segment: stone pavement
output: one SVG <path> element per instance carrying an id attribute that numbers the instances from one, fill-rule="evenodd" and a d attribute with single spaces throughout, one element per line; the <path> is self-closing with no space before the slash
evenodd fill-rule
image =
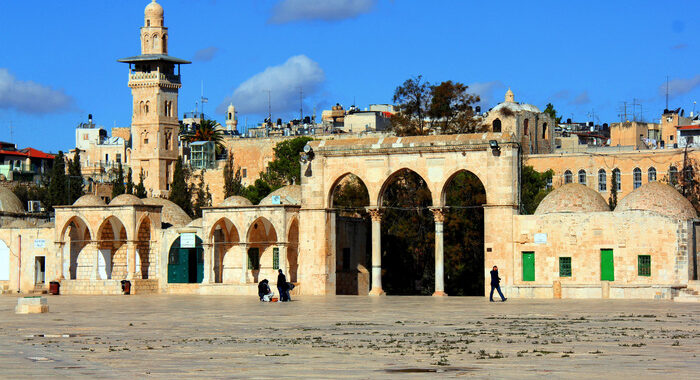
<path id="1" fill-rule="evenodd" d="M 439 297 L 298 297 L 291 303 L 262 304 L 255 297 L 235 296 L 148 295 L 138 296 L 49 296 L 50 314 L 15 315 L 16 296 L 0 296 L 0 378 L 64 377 L 107 378 L 383 378 L 554 378 L 697 378 L 700 365 L 700 304 L 683 304 L 666 301 L 616 300 L 510 300 L 505 303 L 489 303 L 485 298 Z"/>

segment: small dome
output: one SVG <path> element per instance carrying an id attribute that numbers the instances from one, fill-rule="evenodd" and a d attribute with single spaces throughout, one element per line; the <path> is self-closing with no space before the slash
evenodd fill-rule
<path id="1" fill-rule="evenodd" d="M 93 194 L 86 194 L 77 199 L 74 203 L 73 206 L 106 206 L 106 203 L 99 197 Z"/>
<path id="2" fill-rule="evenodd" d="M 541 113 L 538 107 L 530 104 L 522 104 L 515 102 L 504 102 L 499 104 L 488 112 L 494 112 L 499 111 L 504 108 L 506 108 L 513 112 L 519 112 L 524 111 L 536 113 Z"/>
<path id="3" fill-rule="evenodd" d="M 536 215 L 555 213 L 597 212 L 602 212 L 611 211 L 605 199 L 599 193 L 588 187 L 577 183 L 569 183 L 558 188 L 549 193 L 540 203 L 535 212 Z"/>
<path id="4" fill-rule="evenodd" d="M 276 190 L 270 194 L 260 201 L 259 205 L 271 205 L 275 204 L 294 205 L 300 205 L 301 197 L 301 185 L 288 185 Z M 272 198 L 279 196 L 281 202 L 277 203 L 273 203 Z"/>
<path id="5" fill-rule="evenodd" d="M 156 0 L 154 0 L 146 6 L 144 13 L 146 18 L 151 19 L 161 18 L 162 19 L 164 15 L 164 11 L 161 5 L 156 2 Z"/>
<path id="6" fill-rule="evenodd" d="M 19 199 L 12 191 L 4 187 L 0 187 L 0 211 L 5 212 L 17 213 L 21 213 L 25 212 L 24 208 L 21 201 Z"/>
<path id="7" fill-rule="evenodd" d="M 188 224 L 187 223 L 187 227 L 201 228 L 202 226 L 202 218 L 198 218 L 193 220 Z"/>
<path id="8" fill-rule="evenodd" d="M 142 205 L 144 204 L 142 200 L 134 195 L 130 194 L 122 194 L 112 199 L 112 200 L 109 204 L 110 206 L 121 205 Z"/>
<path id="9" fill-rule="evenodd" d="M 170 224 L 170 225 L 178 227 L 184 226 L 190 223 L 191 219 L 186 212 L 173 202 L 169 200 L 160 198 L 146 198 L 141 201 L 147 205 L 159 205 L 163 206 L 161 212 L 161 222 Z"/>
<path id="10" fill-rule="evenodd" d="M 243 206 L 252 206 L 252 202 L 246 198 L 241 196 L 230 196 L 220 203 L 217 207 L 222 207 Z"/>
<path id="11" fill-rule="evenodd" d="M 632 210 L 651 211 L 669 217 L 681 219 L 692 219 L 697 217 L 696 211 L 690 202 L 671 186 L 660 182 L 654 181 L 646 184 L 635 190 L 620 200 L 614 212 L 630 211 Z"/>

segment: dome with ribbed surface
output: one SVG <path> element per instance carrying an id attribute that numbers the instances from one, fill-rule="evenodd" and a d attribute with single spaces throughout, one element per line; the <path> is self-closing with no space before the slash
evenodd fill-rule
<path id="1" fill-rule="evenodd" d="M 21 201 L 19 199 L 12 191 L 4 187 L 0 187 L 0 211 L 7 212 L 17 213 L 21 213 L 25 212 L 24 208 Z"/>
<path id="2" fill-rule="evenodd" d="M 144 204 L 142 200 L 134 195 L 130 194 L 122 194 L 112 199 L 112 201 L 108 204 L 112 206 L 119 205 L 142 205 Z"/>
<path id="3" fill-rule="evenodd" d="M 154 0 L 146 6 L 144 12 L 145 17 L 148 18 L 163 18 L 164 14 L 164 11 L 161 5 L 156 2 L 156 0 Z"/>
<path id="4" fill-rule="evenodd" d="M 259 205 L 271 205 L 275 204 L 294 205 L 300 205 L 301 197 L 301 185 L 289 185 L 276 190 L 271 193 L 260 201 Z M 276 202 L 277 197 L 279 197 L 279 203 Z"/>
<path id="5" fill-rule="evenodd" d="M 191 219 L 186 212 L 173 202 L 169 200 L 160 198 L 145 198 L 141 201 L 147 205 L 159 205 L 163 206 L 161 212 L 161 222 L 169 224 L 176 227 L 185 226 L 191 222 Z"/>
<path id="6" fill-rule="evenodd" d="M 106 203 L 99 197 L 93 194 L 86 194 L 77 199 L 73 204 L 73 206 L 106 206 Z"/>
<path id="7" fill-rule="evenodd" d="M 245 206 L 252 206 L 252 202 L 246 198 L 241 196 L 230 196 L 220 203 L 217 207 L 224 207 Z"/>
<path id="8" fill-rule="evenodd" d="M 535 212 L 536 215 L 555 213 L 599 212 L 610 211 L 610 208 L 604 198 L 597 192 L 581 184 L 571 183 L 562 186 L 549 193 L 540 203 Z"/>
<path id="9" fill-rule="evenodd" d="M 619 212 L 636 210 L 643 211 L 651 211 L 666 216 L 679 219 L 693 219 L 697 217 L 697 212 L 689 201 L 679 193 L 676 189 L 669 185 L 655 181 L 645 184 L 632 192 L 620 200 L 614 212 Z"/>

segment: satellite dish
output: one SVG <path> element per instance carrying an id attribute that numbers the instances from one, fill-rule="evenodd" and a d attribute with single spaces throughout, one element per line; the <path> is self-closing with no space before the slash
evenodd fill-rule
<path id="1" fill-rule="evenodd" d="M 311 146 L 308 144 L 306 144 L 303 149 L 305 153 L 309 153 L 311 150 Z"/>

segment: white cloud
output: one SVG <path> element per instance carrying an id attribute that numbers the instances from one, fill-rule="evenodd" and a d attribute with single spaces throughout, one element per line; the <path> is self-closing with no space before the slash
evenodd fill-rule
<path id="1" fill-rule="evenodd" d="M 670 80 L 668 83 L 669 93 L 669 97 L 674 97 L 686 94 L 694 90 L 700 86 L 700 75 L 697 75 L 691 78 L 682 78 Z M 665 82 L 659 86 L 659 94 L 665 95 L 666 91 L 666 84 Z"/>
<path id="2" fill-rule="evenodd" d="M 587 91 L 583 91 L 583 92 L 576 96 L 570 103 L 570 104 L 575 105 L 582 105 L 590 103 L 591 101 Z"/>
<path id="3" fill-rule="evenodd" d="M 481 100 L 480 103 L 482 106 L 487 106 L 491 107 L 502 101 L 501 97 L 505 95 L 505 85 L 499 81 L 491 81 L 489 82 L 481 82 L 469 84 L 468 92 L 479 96 Z"/>
<path id="4" fill-rule="evenodd" d="M 0 67 L 0 109 L 13 109 L 17 111 L 33 114 L 42 114 L 69 111 L 74 108 L 74 99 L 62 91 L 52 89 L 48 87 L 32 81 L 22 81 L 17 79 L 6 69 Z"/>
<path id="5" fill-rule="evenodd" d="M 353 18 L 365 13 L 370 12 L 378 0 L 282 0 L 272 9 L 272 14 L 268 20 L 269 23 L 279 24 L 297 21 L 314 20 L 334 21 L 339 20 Z"/>
<path id="6" fill-rule="evenodd" d="M 248 79 L 236 88 L 232 95 L 226 98 L 217 108 L 217 112 L 224 113 L 229 103 L 233 103 L 241 113 L 256 114 L 267 114 L 268 108 L 268 89 L 270 93 L 270 102 L 273 113 L 290 112 L 299 110 L 299 90 L 303 90 L 304 98 L 316 93 L 325 79 L 325 73 L 318 64 L 303 54 L 289 58 L 284 64 L 269 67 Z"/>
<path id="7" fill-rule="evenodd" d="M 193 60 L 203 62 L 211 61 L 219 50 L 219 48 L 212 46 L 210 47 L 204 48 L 196 51 L 194 55 Z"/>

